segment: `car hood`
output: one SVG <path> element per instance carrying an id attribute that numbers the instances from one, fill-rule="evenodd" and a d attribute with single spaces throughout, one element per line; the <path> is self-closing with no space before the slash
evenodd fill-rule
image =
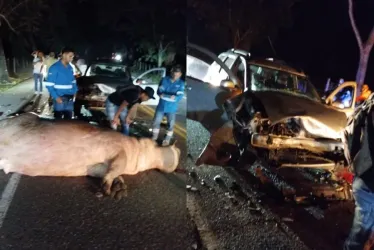
<path id="1" fill-rule="evenodd" d="M 100 76 L 101 77 L 94 76 L 92 77 L 83 77 L 78 81 L 78 85 L 83 86 L 91 85 L 101 83 L 99 84 L 104 84 L 108 86 L 113 88 L 117 88 L 118 86 L 122 86 L 132 84 L 131 78 L 130 80 L 129 80 L 121 78 L 110 77 L 106 77 Z"/>
<path id="2" fill-rule="evenodd" d="M 280 122 L 282 120 L 292 117 L 310 117 L 320 122 L 336 131 L 342 130 L 347 125 L 347 118 L 344 112 L 340 112 L 335 109 L 317 101 L 301 96 L 279 91 L 257 91 L 251 93 L 261 102 L 266 112 L 269 119 L 274 123 Z"/>

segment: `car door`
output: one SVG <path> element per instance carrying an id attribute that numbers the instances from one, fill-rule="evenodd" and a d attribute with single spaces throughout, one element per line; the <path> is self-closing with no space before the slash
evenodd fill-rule
<path id="1" fill-rule="evenodd" d="M 341 84 L 334 90 L 332 92 L 325 100 L 326 104 L 332 107 L 337 110 L 345 113 L 347 117 L 348 117 L 354 113 L 357 94 L 357 86 L 356 82 L 345 82 Z"/>
<path id="2" fill-rule="evenodd" d="M 162 78 L 166 76 L 166 68 L 164 67 L 160 67 L 158 68 L 153 68 L 142 73 L 140 75 L 133 79 L 133 84 L 141 86 L 143 88 L 147 87 L 151 87 L 155 92 L 156 93 L 160 82 Z M 145 102 L 142 102 L 142 105 L 146 105 L 153 106 L 157 105 L 159 101 L 159 96 L 155 94 L 155 99 L 151 99 Z"/>
<path id="3" fill-rule="evenodd" d="M 215 86 L 220 86 L 221 81 L 227 79 L 228 75 L 225 70 L 223 70 L 221 66 L 215 61 L 211 64 L 211 65 L 208 70 L 208 72 L 204 79 L 204 81 L 211 84 Z M 227 67 L 231 70 L 232 70 L 233 66 L 238 59 L 239 55 L 232 52 L 223 52 L 217 57 L 223 62 L 224 62 Z"/>
<path id="4" fill-rule="evenodd" d="M 187 118 L 200 122 L 206 129 L 212 133 L 228 121 L 228 117 L 224 111 L 223 104 L 227 98 L 231 96 L 232 92 L 228 89 L 215 84 L 187 77 L 187 99 L 191 101 L 187 101 Z M 210 65 L 210 74 L 217 75 L 209 78 L 213 81 L 217 81 L 218 78 L 222 80 L 227 79 L 228 75 L 226 71 L 230 72 L 231 76 L 230 79 L 234 79 L 237 84 L 237 79 L 232 73 L 230 69 L 234 65 L 235 61 L 225 53 L 220 54 L 218 57 L 211 52 L 203 48 L 196 46 L 196 49 L 212 58 L 215 62 Z M 221 68 L 220 64 L 224 64 L 226 70 Z M 223 62 L 219 57 L 224 59 L 226 63 Z M 225 74 L 221 73 L 225 71 Z M 226 59 L 230 58 L 230 60 Z"/>

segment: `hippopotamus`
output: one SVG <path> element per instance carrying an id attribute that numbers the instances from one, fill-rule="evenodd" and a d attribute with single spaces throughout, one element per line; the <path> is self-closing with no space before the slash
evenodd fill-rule
<path id="1" fill-rule="evenodd" d="M 175 171 L 179 163 L 180 151 L 175 145 L 161 147 L 149 138 L 140 138 L 129 137 L 110 129 L 100 128 L 87 123 L 75 120 L 67 121 L 57 121 L 44 119 L 33 113 L 25 113 L 18 116 L 11 117 L 0 121 L 0 167 L 5 173 L 14 172 L 30 176 L 62 176 L 66 177 L 81 176 L 88 176 L 102 178 L 104 194 L 110 195 L 114 181 L 124 184 L 122 175 L 134 175 L 140 172 L 152 169 L 157 169 L 169 173 Z"/>

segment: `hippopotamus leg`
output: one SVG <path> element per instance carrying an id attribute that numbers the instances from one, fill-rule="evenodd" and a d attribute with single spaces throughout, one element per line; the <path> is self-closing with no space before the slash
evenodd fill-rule
<path id="1" fill-rule="evenodd" d="M 118 176 L 118 177 L 114 179 L 111 189 L 111 197 L 117 199 L 115 200 L 119 200 L 122 198 L 126 197 L 128 193 L 126 192 L 128 191 L 127 186 L 125 183 L 123 176 Z"/>
<path id="2" fill-rule="evenodd" d="M 106 195 L 110 195 L 111 194 L 111 190 L 114 180 L 116 179 L 121 182 L 122 181 L 124 183 L 123 178 L 119 178 L 123 173 L 124 166 L 122 165 L 126 163 L 126 156 L 125 152 L 121 151 L 111 162 L 108 170 L 103 179 L 102 184 L 103 190 Z"/>

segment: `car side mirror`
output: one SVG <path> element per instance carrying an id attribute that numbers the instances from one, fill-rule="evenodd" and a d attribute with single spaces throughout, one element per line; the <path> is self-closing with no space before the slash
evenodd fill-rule
<path id="1" fill-rule="evenodd" d="M 237 87 L 236 86 L 231 80 L 222 80 L 220 84 L 221 87 L 226 89 L 233 90 Z"/>

